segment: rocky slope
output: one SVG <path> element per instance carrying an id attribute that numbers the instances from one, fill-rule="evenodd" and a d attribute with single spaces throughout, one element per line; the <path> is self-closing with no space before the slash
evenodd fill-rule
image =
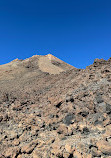
<path id="1" fill-rule="evenodd" d="M 50 54 L 45 56 L 39 56 L 37 55 L 25 60 L 19 60 L 17 59 L 7 64 L 0 66 L 0 158 L 91 158 L 96 157 L 107 158 L 111 158 L 111 58 L 107 61 L 100 59 L 95 59 L 94 63 L 84 69 L 78 69 L 71 66 Z"/>

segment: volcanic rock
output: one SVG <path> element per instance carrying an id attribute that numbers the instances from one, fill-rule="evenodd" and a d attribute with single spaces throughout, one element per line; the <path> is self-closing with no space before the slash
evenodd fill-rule
<path id="1" fill-rule="evenodd" d="M 111 157 L 111 58 L 107 60 L 101 59 L 95 59 L 93 64 L 85 68 L 87 69 L 78 69 L 66 63 L 50 54 L 43 56 L 36 55 L 30 58 L 23 60 L 16 59 L 11 62 L 4 65 L 0 65 L 0 158 L 91 158 L 96 157 L 107 158 Z"/>

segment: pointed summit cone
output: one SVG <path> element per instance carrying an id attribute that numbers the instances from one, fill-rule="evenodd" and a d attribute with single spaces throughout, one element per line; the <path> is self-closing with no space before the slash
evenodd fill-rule
<path id="1" fill-rule="evenodd" d="M 64 62 L 51 54 L 49 54 L 45 56 L 40 56 L 39 59 L 38 64 L 41 71 L 46 72 L 50 74 L 58 74 L 62 72 L 66 71 L 70 69 L 74 69 L 74 67 Z"/>
<path id="2" fill-rule="evenodd" d="M 50 61 L 54 61 L 63 62 L 63 61 L 51 54 L 47 54 L 49 55 L 45 55 L 49 58 Z"/>
<path id="3" fill-rule="evenodd" d="M 30 78 L 32 76 L 37 76 L 41 73 L 49 73 L 50 75 L 53 74 L 53 75 L 60 74 L 62 72 L 66 72 L 68 70 L 73 69 L 77 69 L 72 66 L 59 59 L 51 54 L 47 54 L 49 55 L 35 55 L 31 57 L 24 60 L 22 60 L 16 59 L 6 64 L 2 65 L 0 65 L 0 80 L 14 79 L 16 77 L 20 78 L 18 77 L 22 76 L 22 78 L 28 77 Z"/>
<path id="4" fill-rule="evenodd" d="M 0 97 L 1 98 L 3 93 L 13 93 L 12 96 L 16 90 L 16 96 L 22 97 L 22 94 L 28 91 L 29 91 L 30 95 L 33 94 L 33 87 L 40 90 L 46 86 L 46 84 L 51 84 L 52 81 L 53 83 L 53 78 L 55 78 L 55 79 L 63 75 L 63 76 L 69 72 L 73 70 L 76 71 L 77 69 L 61 60 L 54 56 L 50 54 L 46 55 L 35 55 L 31 57 L 24 60 L 15 59 L 13 61 L 3 65 L 0 65 L 0 88 L 1 92 Z"/>

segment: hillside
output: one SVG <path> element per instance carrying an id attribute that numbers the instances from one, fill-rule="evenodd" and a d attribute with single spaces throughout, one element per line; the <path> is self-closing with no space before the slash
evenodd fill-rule
<path id="1" fill-rule="evenodd" d="M 66 63 L 50 54 L 43 56 L 36 55 L 30 58 L 23 60 L 17 59 L 5 65 L 0 65 L 0 158 L 92 158 L 96 157 L 107 158 L 111 158 L 111 57 L 107 60 L 101 59 L 95 59 L 93 64 L 85 68 L 87 69 L 78 69 Z"/>

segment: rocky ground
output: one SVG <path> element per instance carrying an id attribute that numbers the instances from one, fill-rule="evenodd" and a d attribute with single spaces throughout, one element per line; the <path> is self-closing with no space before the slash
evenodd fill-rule
<path id="1" fill-rule="evenodd" d="M 101 59 L 95 59 L 94 63 L 84 69 L 77 69 L 67 64 L 50 54 L 45 56 L 37 56 L 37 55 L 25 60 L 19 60 L 17 59 L 7 64 L 0 66 L 0 158 L 100 158 L 111 158 L 111 57 L 108 61 Z"/>

